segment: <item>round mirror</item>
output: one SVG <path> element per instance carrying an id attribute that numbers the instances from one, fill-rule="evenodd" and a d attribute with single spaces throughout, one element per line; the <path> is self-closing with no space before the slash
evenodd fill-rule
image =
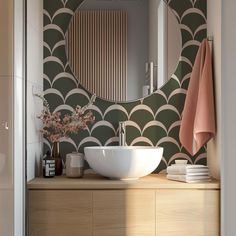
<path id="1" fill-rule="evenodd" d="M 66 36 L 66 47 L 69 64 L 75 76 L 83 87 L 89 91 L 104 99 L 119 102 L 125 102 L 139 99 L 152 93 L 166 83 L 174 72 L 180 56 L 182 47 L 181 34 L 180 28 L 177 19 L 172 11 L 167 5 L 164 0 L 84 0 L 75 13 L 70 23 Z"/>

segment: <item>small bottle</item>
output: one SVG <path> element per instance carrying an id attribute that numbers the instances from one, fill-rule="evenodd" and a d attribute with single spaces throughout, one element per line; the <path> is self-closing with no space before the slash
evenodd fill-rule
<path id="1" fill-rule="evenodd" d="M 55 176 L 55 159 L 51 157 L 51 155 L 50 151 L 47 151 L 47 152 L 43 160 L 43 176 L 46 178 L 51 178 Z"/>
<path id="2" fill-rule="evenodd" d="M 62 159 L 60 155 L 59 148 L 59 142 L 55 142 L 54 144 L 53 142 L 52 155 L 53 160 L 55 160 L 55 175 L 57 176 L 61 176 L 63 171 L 63 168 Z"/>

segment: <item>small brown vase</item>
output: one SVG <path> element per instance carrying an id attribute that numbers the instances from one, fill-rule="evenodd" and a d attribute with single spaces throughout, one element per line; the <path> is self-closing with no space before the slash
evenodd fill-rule
<path id="1" fill-rule="evenodd" d="M 52 154 L 52 158 L 55 159 L 55 175 L 58 176 L 62 175 L 63 167 L 62 163 L 62 159 L 59 152 L 59 142 L 55 142 L 53 143 Z"/>

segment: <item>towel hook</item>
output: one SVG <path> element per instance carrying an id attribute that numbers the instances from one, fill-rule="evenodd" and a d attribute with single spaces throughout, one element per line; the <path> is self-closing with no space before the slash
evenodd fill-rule
<path id="1" fill-rule="evenodd" d="M 208 35 L 207 40 L 212 42 L 213 40 L 213 36 L 209 36 Z"/>

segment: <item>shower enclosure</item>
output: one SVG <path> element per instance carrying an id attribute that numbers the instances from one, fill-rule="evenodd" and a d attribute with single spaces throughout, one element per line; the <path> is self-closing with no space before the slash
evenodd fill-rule
<path id="1" fill-rule="evenodd" d="M 24 228 L 24 218 L 25 212 L 24 201 L 25 189 L 24 144 L 25 137 L 24 102 L 25 87 L 24 70 L 24 0 L 0 0 L 0 235 L 5 236 L 21 236 L 25 235 Z"/>

